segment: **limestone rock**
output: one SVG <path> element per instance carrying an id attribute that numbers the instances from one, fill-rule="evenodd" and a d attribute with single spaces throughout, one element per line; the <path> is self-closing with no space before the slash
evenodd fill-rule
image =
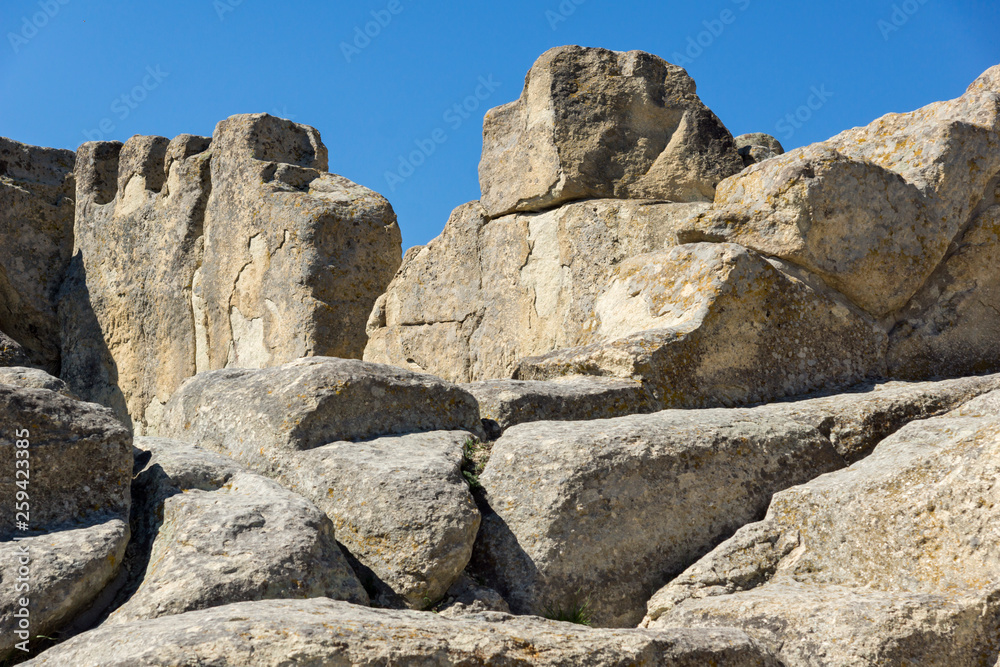
<path id="1" fill-rule="evenodd" d="M 890 333 L 888 364 L 890 374 L 895 377 L 918 378 L 929 375 L 958 376 L 1000 371 L 1000 276 L 996 269 L 996 259 L 1000 254 L 1000 206 L 994 205 L 983 211 L 965 232 L 955 248 L 901 313 L 895 328 Z M 1000 185 L 990 199 L 1000 202 Z"/>
<path id="2" fill-rule="evenodd" d="M 740 667 L 778 667 L 778 663 L 742 632 L 726 630 L 692 632 L 681 628 L 654 632 L 639 630 L 597 630 L 535 618 L 520 618 L 502 614 L 486 614 L 457 621 L 429 613 L 373 609 L 322 599 L 299 601 L 268 601 L 243 603 L 123 625 L 101 627 L 56 646 L 25 666 L 125 667 L 137 664 L 163 667 L 195 663 L 215 663 L 235 667 L 277 667 L 289 664 L 290 659 L 309 665 L 405 664 L 415 667 L 464 664 L 613 667 L 641 664 L 696 667 L 712 664 Z"/>
<path id="3" fill-rule="evenodd" d="M 519 100 L 489 111 L 484 122 L 484 147 L 479 171 L 483 205 L 492 218 L 518 211 L 538 211 L 574 200 L 596 198 L 656 198 L 677 201 L 712 201 L 717 183 L 744 168 L 730 133 L 696 95 L 694 82 L 683 69 L 640 51 L 621 52 L 567 45 L 545 52 L 532 67 Z"/>
<path id="4" fill-rule="evenodd" d="M 29 655 L 14 646 L 27 640 L 27 647 L 33 652 L 40 643 L 38 636 L 57 636 L 61 630 L 91 608 L 105 590 L 115 585 L 129 537 L 129 525 L 121 518 L 105 517 L 87 526 L 81 525 L 17 541 L 0 541 L 0 618 L 0 660 Z M 16 614 L 22 613 L 22 598 L 28 599 L 28 629 L 24 631 Z M 25 578 L 19 570 L 23 559 L 27 560 L 28 573 Z M 19 590 L 26 580 L 29 588 Z"/>
<path id="5" fill-rule="evenodd" d="M 326 597 L 366 605 L 369 598 L 335 542 L 332 523 L 315 505 L 266 478 L 244 472 L 233 462 L 181 442 L 138 437 L 136 446 L 152 454 L 133 483 L 134 521 L 139 527 L 135 540 L 142 542 L 148 559 L 137 591 L 109 617 L 108 623 L 120 623 L 244 601 L 264 599 Z"/>
<path id="6" fill-rule="evenodd" d="M 493 446 L 492 456 L 480 478 L 491 513 L 484 516 L 471 570 L 504 595 L 514 613 L 554 615 L 586 604 L 596 625 L 633 626 L 644 616 L 643 600 L 740 526 L 761 518 L 773 493 L 843 466 L 843 460 L 819 430 L 777 414 L 748 409 L 696 411 L 671 411 L 586 422 L 538 422 L 512 427 Z"/>
<path id="7" fill-rule="evenodd" d="M 0 518 L 0 540 L 8 539 L 14 534 L 16 495 L 21 489 L 14 482 L 28 478 L 30 489 L 30 525 L 32 530 L 62 529 L 73 524 L 90 524 L 96 516 L 110 515 L 128 517 L 130 498 L 129 488 L 132 468 L 131 437 L 126 428 L 115 419 L 109 410 L 96 405 L 80 402 L 46 389 L 23 388 L 0 384 L 0 458 L 3 462 L 0 474 L 0 506 L 8 509 Z M 26 449 L 16 445 L 26 440 L 28 444 L 26 457 L 16 453 Z M 27 465 L 18 465 L 17 461 L 28 461 Z"/>
<path id="8" fill-rule="evenodd" d="M 493 612 L 510 613 L 509 606 L 499 593 L 479 583 L 467 574 L 462 574 L 448 591 L 444 600 L 436 607 L 434 611 L 446 617 L 459 618 L 484 612 Z"/>
<path id="9" fill-rule="evenodd" d="M 783 154 L 784 149 L 778 140 L 772 136 L 764 133 L 750 133 L 735 137 L 734 142 L 738 152 L 743 160 L 744 166 L 749 166 Z"/>
<path id="10" fill-rule="evenodd" d="M 738 245 L 701 243 L 684 245 L 624 261 L 618 268 L 615 280 L 594 305 L 601 318 L 594 337 L 606 341 L 521 360 L 517 375 L 521 380 L 545 380 L 577 374 L 630 378 L 640 381 L 661 407 L 702 407 L 757 402 L 806 393 L 812 390 L 846 386 L 883 373 L 886 336 L 875 322 L 824 288 L 807 283 Z"/>
<path id="11" fill-rule="evenodd" d="M 501 431 L 520 423 L 551 420 L 574 421 L 601 419 L 654 411 L 655 407 L 640 383 L 630 380 L 578 376 L 562 378 L 552 381 L 493 380 L 460 385 L 477 399 L 482 419 L 494 422 Z"/>
<path id="12" fill-rule="evenodd" d="M 376 297 L 383 291 L 399 264 L 399 231 L 390 205 L 375 193 L 327 171 L 326 151 L 315 129 L 264 115 L 235 116 L 219 124 L 212 138 L 181 135 L 174 139 L 136 136 L 123 145 L 113 141 L 83 144 L 77 168 L 76 254 L 60 300 L 64 359 L 62 375 L 80 396 L 114 407 L 123 419 L 130 418 L 139 433 L 155 433 L 163 405 L 184 380 L 197 372 L 228 367 L 268 367 L 313 354 L 360 357 L 365 345 L 364 324 Z"/>
<path id="13" fill-rule="evenodd" d="M 913 422 L 882 442 L 870 457 L 845 469 L 776 495 L 763 522 L 746 526 L 655 595 L 649 603 L 645 626 L 740 627 L 775 651 L 783 664 L 794 667 L 801 665 L 916 664 L 931 666 L 989 664 L 998 656 L 1000 629 L 1000 560 L 991 545 L 996 543 L 1000 497 L 995 481 L 1000 473 L 1000 425 L 996 411 L 998 394 L 993 391 L 944 416 Z"/>
<path id="14" fill-rule="evenodd" d="M 0 385 L 8 385 L 18 387 L 34 389 L 46 389 L 61 394 L 70 398 L 75 398 L 65 382 L 38 369 L 12 366 L 13 367 L 0 367 Z"/>
<path id="15" fill-rule="evenodd" d="M 332 519 L 337 539 L 373 574 L 368 579 L 390 603 L 395 595 L 411 606 L 427 607 L 441 598 L 468 563 L 480 518 L 460 469 L 465 441 L 482 430 L 475 398 L 458 388 L 431 376 L 353 360 L 308 358 L 273 369 L 214 371 L 188 380 L 168 404 L 164 424 L 170 425 L 172 435 L 234 458 L 251 469 L 275 479 L 318 505 Z"/>
<path id="16" fill-rule="evenodd" d="M 58 373 L 60 362 L 60 336 L 56 308 L 58 291 L 69 263 L 73 247 L 74 152 L 31 146 L 0 137 L 0 237 L 4 250 L 0 257 L 0 330 L 23 347 L 30 359 L 50 373 Z M 4 337 L 0 335 L 0 350 L 11 348 Z M 24 360 L 13 359 L 14 364 Z"/>
<path id="17" fill-rule="evenodd" d="M 677 243 L 674 231 L 708 208 L 704 203 L 675 204 L 650 201 L 594 200 L 574 203 L 543 213 L 510 215 L 491 221 L 477 201 L 455 209 L 442 235 L 418 251 L 410 255 L 371 314 L 365 360 L 432 373 L 456 383 L 512 377 L 520 358 L 591 342 L 597 324 L 593 306 L 620 261 Z"/>
<path id="18" fill-rule="evenodd" d="M 0 332 L 0 367 L 24 366 L 28 361 L 22 346 L 1 331 Z"/>

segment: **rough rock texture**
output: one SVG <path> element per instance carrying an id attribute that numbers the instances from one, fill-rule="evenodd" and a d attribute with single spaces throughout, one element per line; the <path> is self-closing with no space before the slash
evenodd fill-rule
<path id="1" fill-rule="evenodd" d="M 124 667 L 138 664 L 164 667 L 185 664 L 216 664 L 234 667 L 276 667 L 288 665 L 290 659 L 301 665 L 348 665 L 403 664 L 414 667 L 439 667 L 462 664 L 533 666 L 623 667 L 640 664 L 697 667 L 713 664 L 729 667 L 779 667 L 777 662 L 740 631 L 722 630 L 692 632 L 680 629 L 653 632 L 641 630 L 595 630 L 539 619 L 488 613 L 457 621 L 422 612 L 377 610 L 327 600 L 244 602 L 145 622 L 99 628 L 57 646 L 26 666 Z"/>
<path id="2" fill-rule="evenodd" d="M 314 505 L 269 479 L 242 471 L 235 462 L 182 442 L 153 438 L 137 438 L 136 446 L 152 454 L 133 482 L 135 540 L 141 543 L 147 565 L 139 575 L 142 585 L 110 616 L 108 623 L 120 623 L 244 601 L 265 599 L 325 597 L 367 605 L 368 597 L 337 544 L 329 518 Z"/>
<path id="3" fill-rule="evenodd" d="M 736 244 L 686 244 L 624 261 L 618 268 L 615 280 L 596 303 L 595 310 L 603 315 L 595 336 L 607 341 L 521 360 L 517 375 L 521 380 L 545 380 L 566 375 L 584 374 L 638 379 L 658 404 L 664 407 L 701 407 L 765 401 L 827 387 L 846 386 L 883 373 L 886 336 L 875 322 L 827 290 L 815 287 Z"/>
<path id="4" fill-rule="evenodd" d="M 481 429 L 476 401 L 467 392 L 433 377 L 353 360 L 309 358 L 274 369 L 214 371 L 188 380 L 167 405 L 165 422 L 172 435 L 232 457 L 257 472 L 273 477 L 318 505 L 332 519 L 337 539 L 373 574 L 366 583 L 388 598 L 398 594 L 410 606 L 427 607 L 442 596 L 468 563 L 480 518 L 460 471 L 464 442 Z M 377 436 L 411 433 L 400 437 Z"/>
<path id="5" fill-rule="evenodd" d="M 640 51 L 615 52 L 602 49 L 567 46 L 549 50 L 539 58 L 528 73 L 520 100 L 489 111 L 484 122 L 484 144 L 479 173 L 483 205 L 492 218 L 518 211 L 539 211 L 573 200 L 596 198 L 658 198 L 676 201 L 712 201 L 717 183 L 744 168 L 730 133 L 696 95 L 694 82 L 683 69 Z"/>
<path id="6" fill-rule="evenodd" d="M 57 293 L 70 260 L 73 247 L 74 183 L 73 175 L 75 155 L 72 151 L 35 147 L 0 137 L 0 238 L 4 251 L 0 256 L 0 329 L 22 346 L 33 363 L 51 373 L 58 373 L 60 361 L 60 335 L 56 309 Z M 0 334 L 0 363 L 3 363 L 3 349 L 10 347 Z M 14 364 L 24 360 L 13 359 Z"/>
<path id="7" fill-rule="evenodd" d="M 865 127 L 849 130 L 825 142 L 800 149 L 751 168 L 720 184 L 714 206 L 682 239 L 729 241 L 793 262 L 817 274 L 873 316 L 884 317 L 905 306 L 944 258 L 950 244 L 958 239 L 983 207 L 993 204 L 1000 162 L 1000 82 L 989 71 L 959 99 L 936 103 L 907 114 L 890 114 Z"/>
<path id="8" fill-rule="evenodd" d="M 496 427 L 503 430 L 520 423 L 547 420 L 576 421 L 607 418 L 654 411 L 655 407 L 640 383 L 630 380 L 579 376 L 563 378 L 548 382 L 540 381 L 494 380 L 460 385 L 478 400 L 481 418 L 497 423 Z"/>
<path id="9" fill-rule="evenodd" d="M 447 617 L 456 618 L 484 612 L 495 612 L 510 613 L 509 606 L 498 592 L 481 584 L 467 574 L 463 573 L 448 591 L 444 599 L 433 611 Z"/>
<path id="10" fill-rule="evenodd" d="M 86 527 L 79 526 L 17 541 L 0 541 L 0 623 L 0 660 L 28 655 L 14 646 L 28 639 L 28 648 L 34 650 L 41 642 L 37 636 L 58 636 L 59 631 L 98 602 L 102 593 L 115 586 L 129 537 L 129 526 L 122 518 L 106 518 Z M 25 635 L 16 614 L 22 613 L 21 599 L 27 597 L 29 625 Z M 24 564 L 29 569 L 25 578 L 18 569 Z M 22 563 L 25 549 L 28 553 L 27 563 Z M 18 589 L 26 580 L 28 589 Z"/>
<path id="11" fill-rule="evenodd" d="M 773 493 L 843 466 L 843 460 L 819 430 L 783 417 L 747 409 L 715 411 L 672 411 L 586 422 L 540 422 L 512 427 L 494 444 L 491 458 L 480 478 L 492 514 L 485 514 L 471 569 L 504 595 L 514 613 L 557 614 L 586 604 L 596 625 L 629 626 L 641 621 L 649 595 L 739 527 L 762 516 Z"/>
<path id="12" fill-rule="evenodd" d="M 74 260 L 60 303 L 63 332 L 63 376 L 82 397 L 114 407 L 122 418 L 130 417 L 139 432 L 154 431 L 164 404 L 185 378 L 208 369 L 273 366 L 304 356 L 327 354 L 360 358 L 365 344 L 364 325 L 373 303 L 399 266 L 399 231 L 390 205 L 376 193 L 327 172 L 326 150 L 315 129 L 265 115 L 234 116 L 219 124 L 212 138 L 181 135 L 174 139 L 136 136 L 123 145 L 116 142 L 86 143 L 79 150 Z"/>
<path id="13" fill-rule="evenodd" d="M 455 209 L 443 233 L 426 247 L 407 254 L 406 262 L 376 305 L 369 321 L 365 360 L 429 372 L 457 383 L 511 377 L 520 358 L 591 342 L 599 321 L 595 319 L 594 304 L 620 261 L 676 244 L 674 230 L 708 208 L 704 203 L 677 204 L 648 201 L 594 200 L 573 203 L 545 213 L 513 215 L 490 221 L 477 201 Z"/>
<path id="14" fill-rule="evenodd" d="M 745 167 L 781 155 L 785 152 L 779 141 L 772 136 L 764 133 L 751 133 L 737 136 L 734 141 Z"/>
<path id="15" fill-rule="evenodd" d="M 108 514 L 125 518 L 128 514 L 130 499 L 129 487 L 132 468 L 131 437 L 126 428 L 114 418 L 109 410 L 93 404 L 83 403 L 46 389 L 22 388 L 0 384 L 0 468 L 0 507 L 8 508 L 0 517 L 0 540 L 9 539 L 14 532 L 16 495 L 21 490 L 14 482 L 28 478 L 30 502 L 30 525 L 32 530 L 63 529 L 69 524 L 90 523 L 95 516 Z M 17 443 L 27 440 L 28 448 L 17 447 Z M 28 451 L 28 456 L 19 455 L 17 451 Z"/>
<path id="16" fill-rule="evenodd" d="M 648 604 L 647 626 L 740 627 L 774 650 L 788 667 L 803 665 L 916 664 L 932 666 L 993 664 L 1000 649 L 1000 557 L 988 546 L 1000 540 L 997 529 L 1000 504 L 1000 421 L 996 418 L 1000 395 L 995 392 L 976 399 L 944 416 L 913 422 L 882 442 L 870 457 L 846 469 L 776 495 L 763 522 L 747 526 L 656 594 Z"/>
<path id="17" fill-rule="evenodd" d="M 947 376 L 959 376 L 1000 370 L 1000 274 L 996 267 L 996 258 L 1000 256 L 1000 206 L 993 205 L 978 216 L 954 249 L 902 312 L 895 329 L 891 330 L 888 357 L 889 372 L 893 377 L 919 378 L 931 373 Z M 1000 183 L 992 199 L 1000 203 Z"/>
<path id="18" fill-rule="evenodd" d="M 0 332 L 0 367 L 24 366 L 28 361 L 22 346 L 1 331 Z"/>
<path id="19" fill-rule="evenodd" d="M 13 366 L 15 367 L 0 367 L 0 385 L 8 385 L 18 387 L 36 389 L 47 389 L 71 398 L 75 398 L 64 381 L 50 375 L 39 369 Z"/>

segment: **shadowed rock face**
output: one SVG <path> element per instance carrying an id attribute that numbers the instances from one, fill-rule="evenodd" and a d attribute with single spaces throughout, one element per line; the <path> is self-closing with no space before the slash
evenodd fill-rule
<path id="1" fill-rule="evenodd" d="M 391 207 L 380 195 L 327 172 L 326 150 L 315 129 L 265 115 L 236 116 L 220 123 L 212 139 L 184 134 L 174 139 L 136 136 L 123 145 L 113 142 L 83 144 L 79 152 L 75 258 L 62 294 L 64 377 L 81 396 L 113 406 L 141 432 L 156 428 L 163 405 L 184 379 L 202 371 L 227 367 L 261 368 L 312 355 L 361 356 L 365 342 L 364 325 L 373 303 L 398 268 L 400 236 Z"/>
<path id="2" fill-rule="evenodd" d="M 0 333 L 0 363 L 13 364 L 4 360 L 13 347 L 9 339 L 20 345 L 28 359 L 50 373 L 58 374 L 60 361 L 60 337 L 56 307 L 58 290 L 70 260 L 73 246 L 74 155 L 73 151 L 34 147 L 0 137 L 0 236 L 5 251 L 0 254 Z"/>
<path id="3" fill-rule="evenodd" d="M 583 198 L 657 198 L 675 201 L 712 201 L 717 183 L 744 168 L 731 134 L 695 94 L 695 83 L 683 69 L 650 54 L 568 46 L 552 49 L 541 56 L 528 73 L 520 100 L 489 111 L 484 122 L 484 148 L 479 172 L 483 206 L 492 218 L 518 211 L 538 211 Z"/>

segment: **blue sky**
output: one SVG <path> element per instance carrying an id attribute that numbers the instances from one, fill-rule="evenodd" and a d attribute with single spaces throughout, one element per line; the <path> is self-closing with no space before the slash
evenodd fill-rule
<path id="1" fill-rule="evenodd" d="M 425 243 L 439 233 L 453 207 L 479 196 L 477 173 L 484 111 L 517 98 L 532 62 L 549 47 L 568 44 L 649 51 L 686 67 L 698 84 L 699 94 L 735 135 L 756 130 L 775 134 L 789 148 L 811 143 L 893 111 L 907 111 L 936 100 L 956 97 L 981 72 L 1000 61 L 1000 4 L 992 0 L 827 0 L 777 3 L 760 0 L 658 1 L 562 0 L 482 2 L 421 2 L 397 0 L 266 2 L 262 0 L 4 0 L 0 5 L 0 134 L 26 143 L 74 149 L 89 137 L 124 140 L 135 134 L 211 134 L 216 122 L 235 113 L 269 112 L 317 127 L 330 150 L 330 169 L 386 195 L 398 214 L 405 247 Z M 407 157 L 423 148 L 422 160 Z"/>

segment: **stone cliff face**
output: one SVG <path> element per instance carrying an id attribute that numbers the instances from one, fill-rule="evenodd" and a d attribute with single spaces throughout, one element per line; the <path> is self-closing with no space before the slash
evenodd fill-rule
<path id="1" fill-rule="evenodd" d="M 361 664 L 634 665 L 812 667 L 1000 665 L 999 375 L 1000 347 L 1000 65 L 986 72 L 960 96 L 790 151 L 763 133 L 734 137 L 697 96 L 687 72 L 648 53 L 565 47 L 544 53 L 529 73 L 520 99 L 486 114 L 480 200 L 456 208 L 438 238 L 401 256 L 393 208 L 380 195 L 327 171 L 327 154 L 316 129 L 265 115 L 233 116 L 208 136 L 150 137 L 84 144 L 75 154 L 0 140 L 0 588 L 0 662 L 37 632 L 60 643 L 30 660 L 32 665 Z M 30 601 L 10 586 L 25 569 L 32 575 Z"/>
<path id="2" fill-rule="evenodd" d="M 234 117 L 220 123 L 212 139 L 183 134 L 171 141 L 161 137 L 134 137 L 123 145 L 112 142 L 83 144 L 78 155 L 75 254 L 60 303 L 63 336 L 63 376 L 81 397 L 114 406 L 121 415 L 129 415 L 140 433 L 156 427 L 162 407 L 184 379 L 203 371 L 228 367 L 264 368 L 314 354 L 359 358 L 365 345 L 364 324 L 373 303 L 398 267 L 400 236 L 390 204 L 376 193 L 327 172 L 327 153 L 316 130 L 266 115 Z"/>

